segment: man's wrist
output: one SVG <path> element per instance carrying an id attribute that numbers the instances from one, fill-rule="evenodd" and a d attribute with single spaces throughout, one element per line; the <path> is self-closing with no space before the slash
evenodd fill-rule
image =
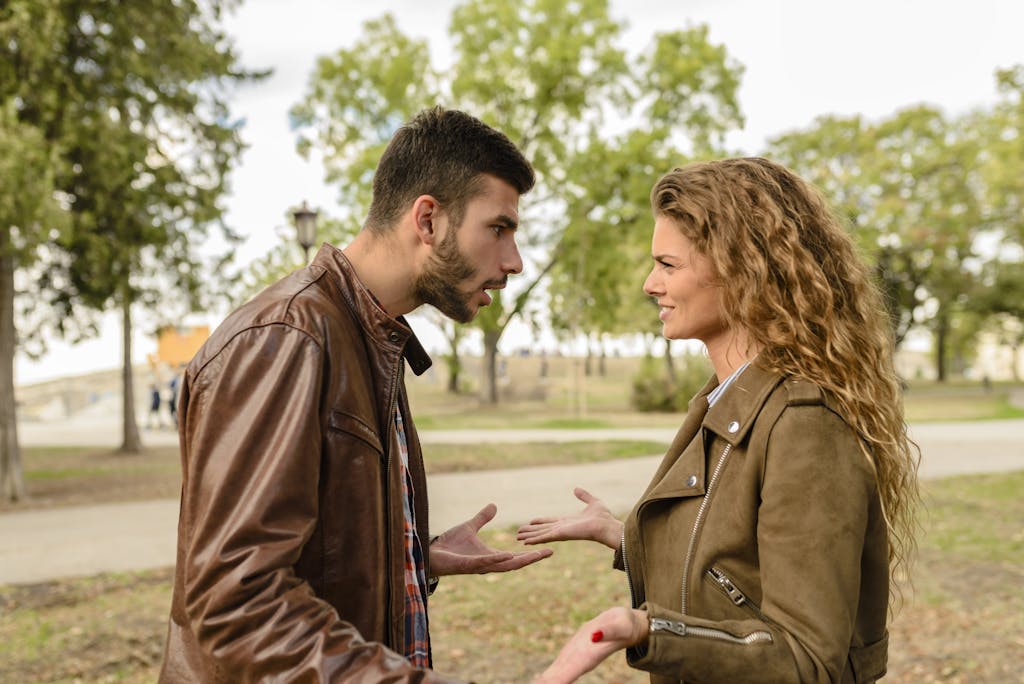
<path id="1" fill-rule="evenodd" d="M 440 580 L 440 576 L 436 575 L 427 576 L 427 595 L 430 596 L 435 592 Z M 429 548 L 439 537 L 439 535 L 435 535 L 430 538 L 428 545 L 428 557 L 429 555 Z"/>

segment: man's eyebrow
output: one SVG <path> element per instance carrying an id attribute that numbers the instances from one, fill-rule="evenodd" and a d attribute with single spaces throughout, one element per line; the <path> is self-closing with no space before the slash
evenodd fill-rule
<path id="1" fill-rule="evenodd" d="M 500 214 L 492 220 L 492 223 L 500 224 L 504 227 L 510 230 L 516 230 L 518 226 L 518 220 L 506 214 Z"/>

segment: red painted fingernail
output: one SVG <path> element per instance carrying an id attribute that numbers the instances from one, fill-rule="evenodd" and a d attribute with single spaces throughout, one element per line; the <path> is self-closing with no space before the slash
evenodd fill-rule
<path id="1" fill-rule="evenodd" d="M 595 643 L 602 640 L 604 635 L 602 630 L 597 630 L 592 633 L 591 637 L 591 641 Z"/>

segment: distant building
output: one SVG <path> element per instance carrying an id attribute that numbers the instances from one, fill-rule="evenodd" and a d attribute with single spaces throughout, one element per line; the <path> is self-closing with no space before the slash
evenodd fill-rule
<path id="1" fill-rule="evenodd" d="M 1019 376 L 1024 370 L 1024 347 L 1013 347 L 1003 342 L 996 334 L 989 332 L 984 332 L 979 335 L 977 349 L 977 355 L 970 375 L 978 379 L 987 378 L 992 381 L 999 381 L 1020 380 Z"/>
<path id="2" fill-rule="evenodd" d="M 211 332 L 208 325 L 186 327 L 168 326 L 161 329 L 157 336 L 157 351 L 155 355 L 151 355 L 150 362 L 152 366 L 163 365 L 172 368 L 177 368 L 188 363 L 206 340 Z"/>

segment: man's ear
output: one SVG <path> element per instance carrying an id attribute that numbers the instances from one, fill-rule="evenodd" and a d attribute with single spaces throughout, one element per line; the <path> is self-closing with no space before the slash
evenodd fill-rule
<path id="1" fill-rule="evenodd" d="M 420 195 L 414 202 L 411 210 L 414 230 L 421 242 L 432 245 L 436 241 L 438 223 L 442 212 L 438 202 L 432 195 Z"/>

